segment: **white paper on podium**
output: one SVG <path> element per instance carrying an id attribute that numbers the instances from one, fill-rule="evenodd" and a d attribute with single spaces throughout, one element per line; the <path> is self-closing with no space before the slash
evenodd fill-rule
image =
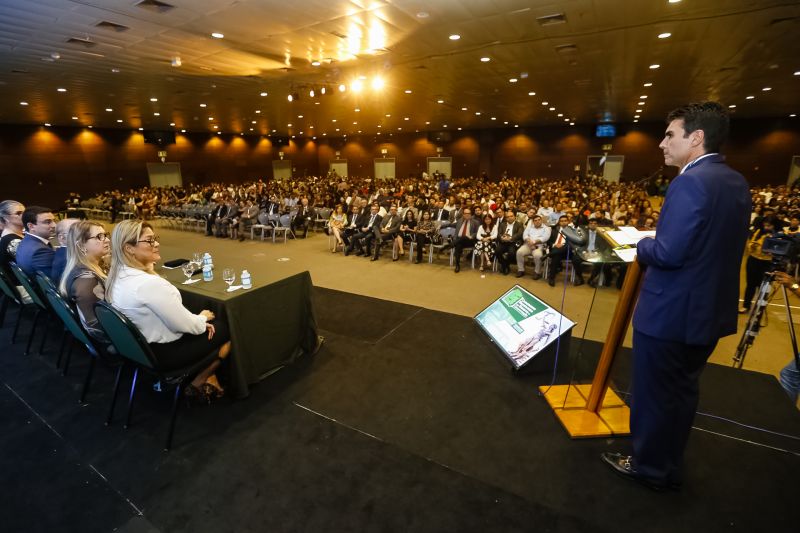
<path id="1" fill-rule="evenodd" d="M 614 249 L 614 253 L 621 259 L 626 262 L 629 263 L 634 261 L 637 254 L 636 248 L 624 248 L 622 249 Z"/>
<path id="2" fill-rule="evenodd" d="M 615 242 L 620 246 L 629 245 L 635 245 L 640 239 L 631 236 L 626 232 L 619 230 L 609 231 L 606 234 Z"/>

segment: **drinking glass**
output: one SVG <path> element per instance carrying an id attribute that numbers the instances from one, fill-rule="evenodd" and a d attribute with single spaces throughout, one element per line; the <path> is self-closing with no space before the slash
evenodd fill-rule
<path id="1" fill-rule="evenodd" d="M 235 280 L 235 274 L 234 270 L 229 268 L 225 268 L 222 275 L 223 279 L 228 285 L 229 292 L 232 285 Z"/>
<path id="2" fill-rule="evenodd" d="M 187 278 L 186 285 L 190 280 L 194 273 L 196 267 L 194 261 L 188 261 L 182 265 L 182 269 L 184 274 Z"/>
<path id="3" fill-rule="evenodd" d="M 194 252 L 192 258 L 192 262 L 199 266 L 202 265 L 202 254 L 198 252 Z"/>

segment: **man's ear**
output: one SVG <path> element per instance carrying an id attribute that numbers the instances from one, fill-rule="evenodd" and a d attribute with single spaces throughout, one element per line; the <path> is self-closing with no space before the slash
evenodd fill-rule
<path id="1" fill-rule="evenodd" d="M 704 139 L 705 135 L 703 130 L 699 129 L 692 132 L 692 146 L 702 146 L 704 143 Z"/>

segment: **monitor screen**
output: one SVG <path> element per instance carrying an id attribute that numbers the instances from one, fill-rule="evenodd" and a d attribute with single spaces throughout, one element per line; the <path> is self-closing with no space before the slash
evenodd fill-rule
<path id="1" fill-rule="evenodd" d="M 596 137 L 614 137 L 616 134 L 616 129 L 615 125 L 611 124 L 601 124 L 597 126 L 596 133 Z"/>
<path id="2" fill-rule="evenodd" d="M 528 362 L 549 345 L 557 340 L 559 336 L 576 326 L 573 322 L 520 286 L 516 285 L 493 302 L 475 317 L 479 325 L 502 351 L 516 369 Z"/>

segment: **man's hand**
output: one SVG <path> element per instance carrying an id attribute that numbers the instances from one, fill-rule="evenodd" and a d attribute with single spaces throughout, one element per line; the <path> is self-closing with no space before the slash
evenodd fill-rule
<path id="1" fill-rule="evenodd" d="M 774 280 L 783 285 L 787 287 L 791 287 L 796 282 L 794 278 L 788 274 L 784 272 L 774 272 Z"/>

